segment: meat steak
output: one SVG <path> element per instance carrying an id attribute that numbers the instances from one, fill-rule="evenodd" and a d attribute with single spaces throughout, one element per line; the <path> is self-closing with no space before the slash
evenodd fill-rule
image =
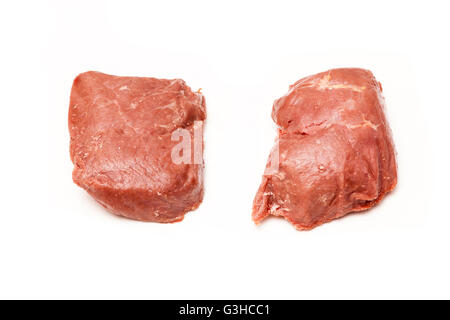
<path id="1" fill-rule="evenodd" d="M 203 196 L 203 159 L 198 163 L 175 163 L 172 159 L 172 149 L 179 143 L 173 139 L 172 134 L 175 130 L 184 129 L 192 139 L 200 124 L 201 128 L 206 116 L 205 98 L 198 92 L 192 92 L 182 79 L 168 80 L 138 77 L 119 77 L 96 72 L 85 72 L 76 77 L 72 87 L 69 111 L 70 155 L 74 165 L 73 179 L 76 184 L 83 188 L 96 200 L 107 209 L 115 214 L 136 220 L 158 222 L 172 222 L 181 221 L 186 213 L 197 208 L 201 203 Z"/>
<path id="2" fill-rule="evenodd" d="M 384 102 L 381 85 L 369 70 L 353 69 L 335 69 L 304 78 L 292 85 L 286 95 L 275 101 L 273 106 L 272 117 L 279 129 L 275 146 L 272 151 L 261 184 L 254 200 L 252 218 L 257 224 L 270 215 L 284 217 L 299 230 L 307 230 L 352 212 L 366 210 L 378 203 L 386 194 L 395 188 L 397 180 L 397 170 L 394 146 L 390 129 L 384 113 Z"/>

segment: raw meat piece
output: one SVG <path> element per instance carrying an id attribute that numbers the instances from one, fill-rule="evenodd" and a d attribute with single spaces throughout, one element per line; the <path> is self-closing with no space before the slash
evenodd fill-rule
<path id="1" fill-rule="evenodd" d="M 186 213 L 197 208 L 201 203 L 203 196 L 203 158 L 196 164 L 187 163 L 175 164 L 171 157 L 172 148 L 180 142 L 172 140 L 171 134 L 179 128 L 185 129 L 193 139 L 194 133 L 207 117 L 204 97 L 200 93 L 192 92 L 182 79 L 170 80 L 136 77 L 120 77 L 94 72 L 88 72 L 79 75 L 73 82 L 69 112 L 70 154 L 74 165 L 73 180 L 108 210 L 118 215 L 137 220 L 159 222 L 174 222 L 181 221 Z"/>
<path id="2" fill-rule="evenodd" d="M 279 129 L 276 144 L 271 153 L 262 182 L 254 200 L 252 217 L 257 224 L 270 215 L 284 217 L 299 230 L 307 230 L 352 212 L 365 210 L 375 205 L 389 192 L 394 189 L 397 181 L 397 171 L 394 147 L 390 130 L 384 114 L 384 102 L 381 85 L 369 71 L 361 69 L 335 69 L 298 80 L 290 89 L 286 95 L 275 101 L 272 113 L 272 117 Z"/>

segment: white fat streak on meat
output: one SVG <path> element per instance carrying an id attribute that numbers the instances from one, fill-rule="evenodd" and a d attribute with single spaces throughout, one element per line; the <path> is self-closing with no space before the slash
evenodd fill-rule
<path id="1" fill-rule="evenodd" d="M 380 125 L 381 124 L 376 125 L 370 121 L 366 120 L 365 119 L 362 123 L 355 125 L 345 125 L 347 128 L 352 129 L 367 127 L 369 127 L 375 130 L 377 130 Z"/>
<path id="2" fill-rule="evenodd" d="M 327 90 L 340 89 L 349 89 L 353 91 L 360 92 L 364 91 L 367 88 L 364 86 L 358 86 L 350 84 L 339 82 L 336 81 L 331 79 L 331 75 L 330 74 L 326 74 L 325 76 L 320 79 L 313 79 L 306 83 L 303 83 L 299 85 L 302 87 L 308 87 L 315 88 L 321 91 Z"/>
<path id="3" fill-rule="evenodd" d="M 177 105 L 175 101 L 173 101 L 170 103 L 165 105 L 159 106 L 154 108 L 153 110 L 164 109 L 172 109 L 176 107 Z"/>
<path id="4" fill-rule="evenodd" d="M 267 200 L 268 205 L 269 203 L 268 209 L 270 214 L 275 216 L 279 216 L 283 214 L 283 210 L 284 212 L 288 212 L 291 210 L 286 206 L 289 205 L 289 195 L 286 195 L 286 199 L 285 200 L 279 199 L 275 199 L 274 196 L 275 196 L 273 192 L 269 192 L 267 191 L 263 193 L 263 197 L 268 199 Z"/>
<path id="5" fill-rule="evenodd" d="M 363 114 L 363 122 L 358 122 L 354 124 L 348 124 L 348 121 L 342 121 L 341 114 L 347 110 L 352 110 L 356 107 L 356 103 L 353 99 L 349 99 L 344 102 L 339 110 L 333 114 L 330 118 L 319 123 L 312 123 L 305 127 L 307 129 L 311 127 L 320 127 L 325 129 L 331 127 L 331 125 L 340 125 L 345 127 L 349 129 L 356 129 L 360 128 L 369 127 L 375 130 L 377 130 L 380 124 L 376 124 L 366 119 Z M 320 140 L 316 142 L 320 145 Z"/>

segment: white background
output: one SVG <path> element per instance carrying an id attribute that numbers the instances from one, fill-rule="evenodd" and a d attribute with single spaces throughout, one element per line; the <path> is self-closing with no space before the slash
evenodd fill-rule
<path id="1" fill-rule="evenodd" d="M 0 4 L 0 70 L 2 203 L 0 221 L 0 298 L 256 298 L 450 298 L 449 132 L 449 24 L 447 1 L 144 1 L 14 1 Z M 116 217 L 108 213 L 72 182 L 67 117 L 70 89 L 75 75 L 88 69 L 112 74 L 184 79 L 193 89 L 202 88 L 207 101 L 208 117 L 205 135 L 206 191 L 203 204 L 178 224 L 141 223 Z M 388 115 L 398 152 L 399 180 L 397 190 L 367 214 L 349 216 L 306 232 L 299 232 L 282 219 L 271 218 L 256 228 L 251 221 L 251 207 L 276 131 L 270 116 L 273 100 L 286 93 L 288 85 L 303 77 L 335 67 L 362 67 L 372 70 L 383 85 Z"/>

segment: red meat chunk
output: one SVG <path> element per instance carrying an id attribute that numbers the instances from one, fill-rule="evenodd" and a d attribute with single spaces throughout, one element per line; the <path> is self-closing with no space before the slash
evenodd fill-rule
<path id="1" fill-rule="evenodd" d="M 272 151 L 259 189 L 254 200 L 252 217 L 257 224 L 270 215 L 284 217 L 299 230 L 307 230 L 352 212 L 366 210 L 378 203 L 386 194 L 395 188 L 397 180 L 397 171 L 394 146 L 391 133 L 384 112 L 384 100 L 381 86 L 370 71 L 359 69 L 335 69 L 301 79 L 291 86 L 287 94 L 274 102 L 272 117 L 279 129 L 276 145 Z"/>
<path id="2" fill-rule="evenodd" d="M 201 203 L 203 196 L 203 159 L 198 163 L 173 163 L 172 150 L 178 143 L 172 136 L 173 131 L 183 128 L 193 140 L 196 126 L 201 126 L 206 117 L 205 99 L 200 93 L 192 92 L 183 80 L 168 80 L 138 77 L 120 77 L 94 72 L 88 72 L 79 75 L 74 81 L 71 94 L 69 113 L 70 155 L 74 165 L 73 178 L 75 183 L 86 190 L 91 196 L 112 213 L 132 219 L 156 222 L 172 222 L 181 221 L 186 213 L 197 208 Z"/>

